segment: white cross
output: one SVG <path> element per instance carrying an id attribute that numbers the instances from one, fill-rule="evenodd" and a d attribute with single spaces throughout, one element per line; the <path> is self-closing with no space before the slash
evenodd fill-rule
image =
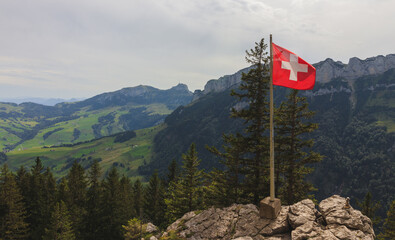
<path id="1" fill-rule="evenodd" d="M 282 61 L 282 65 L 281 68 L 285 69 L 290 70 L 290 75 L 289 80 L 296 81 L 297 81 L 297 73 L 300 72 L 308 72 L 308 67 L 306 64 L 302 64 L 298 63 L 298 56 L 291 53 L 290 56 L 290 60 L 289 62 L 285 61 Z"/>

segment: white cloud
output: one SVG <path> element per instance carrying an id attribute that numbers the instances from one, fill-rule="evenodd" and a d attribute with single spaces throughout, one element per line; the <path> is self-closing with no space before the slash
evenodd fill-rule
<path id="1" fill-rule="evenodd" d="M 268 38 L 271 32 L 276 43 L 293 51 L 313 63 L 329 57 L 347 62 L 350 57 L 356 56 L 362 58 L 383 54 L 395 53 L 393 42 L 395 33 L 391 28 L 395 18 L 392 12 L 395 7 L 394 1 L 352 0 L 280 0 L 274 1 L 252 0 L 195 0 L 191 1 L 161 0 L 123 0 L 111 1 L 103 0 L 67 1 L 37 0 L 0 1 L 0 4 L 0 83 L 0 95 L 12 94 L 17 97 L 29 93 L 28 89 L 38 89 L 29 96 L 66 97 L 87 97 L 103 92 L 143 84 L 161 88 L 168 88 L 180 82 L 186 83 L 191 90 L 203 87 L 207 80 L 232 73 L 246 66 L 244 59 L 244 51 L 252 47 L 262 37 Z M 13 88 L 3 87 L 13 85 Z"/>

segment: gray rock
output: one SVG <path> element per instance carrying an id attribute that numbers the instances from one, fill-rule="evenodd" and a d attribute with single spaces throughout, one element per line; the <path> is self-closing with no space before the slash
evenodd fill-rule
<path id="1" fill-rule="evenodd" d="M 318 82 L 326 83 L 332 80 L 332 79 L 342 77 L 348 79 L 355 79 L 363 76 L 380 74 L 390 69 L 395 68 L 395 54 L 391 54 L 384 56 L 378 56 L 362 60 L 355 57 L 350 59 L 348 65 L 340 62 L 335 62 L 331 59 L 327 59 L 314 65 L 317 71 L 316 74 Z"/>
<path id="2" fill-rule="evenodd" d="M 282 208 L 279 214 L 275 220 L 274 221 L 270 221 L 270 223 L 260 231 L 260 235 L 261 234 L 265 236 L 270 236 L 275 234 L 284 233 L 289 233 L 290 231 L 290 225 L 288 220 L 289 206 L 282 206 Z"/>
<path id="3" fill-rule="evenodd" d="M 288 234 L 279 234 L 263 238 L 265 240 L 290 240 L 292 239 L 290 233 L 286 233 Z"/>
<path id="4" fill-rule="evenodd" d="M 308 199 L 305 199 L 293 205 L 291 205 L 288 214 L 289 221 L 292 228 L 295 229 L 299 226 L 300 226 L 306 223 L 306 222 L 313 221 L 316 219 L 315 212 L 316 212 L 315 205 L 312 200 Z"/>
<path id="5" fill-rule="evenodd" d="M 309 221 L 293 230 L 291 233 L 292 240 L 302 240 L 306 239 L 325 240 L 338 240 L 332 233 L 331 231 L 327 230 L 323 230 L 321 226 L 317 223 L 312 221 Z"/>
<path id="6" fill-rule="evenodd" d="M 154 224 L 150 223 L 147 223 L 146 228 L 146 230 L 144 230 L 148 233 L 150 233 L 157 232 L 158 230 L 158 226 L 157 228 Z"/>
<path id="7" fill-rule="evenodd" d="M 246 237 L 240 237 L 232 239 L 233 240 L 252 240 L 254 239 L 249 236 L 244 236 Z"/>
<path id="8" fill-rule="evenodd" d="M 341 231 L 342 236 L 349 236 L 357 234 L 361 236 L 361 232 L 366 235 L 367 239 L 374 239 L 375 236 L 371 220 L 359 211 L 354 209 L 350 206 L 349 208 L 345 208 L 346 203 L 346 199 L 337 195 L 334 195 L 322 201 L 319 205 L 320 211 L 325 219 L 329 230 L 330 228 L 332 232 Z M 350 238 L 344 237 L 343 239 L 348 239 Z"/>
<path id="9" fill-rule="evenodd" d="M 347 200 L 339 196 L 335 195 L 322 201 L 319 205 L 320 212 L 316 211 L 315 204 L 310 200 L 306 199 L 290 206 L 283 206 L 277 218 L 273 220 L 260 218 L 258 209 L 255 205 L 249 204 L 246 205 L 236 204 L 230 207 L 221 209 L 213 208 L 208 209 L 197 214 L 193 212 L 188 213 L 168 227 L 166 232 L 161 236 L 168 236 L 168 231 L 174 231 L 182 238 L 194 240 L 205 239 L 270 240 L 280 240 L 317 239 L 315 240 L 332 239 L 360 239 L 367 240 L 374 239 L 374 234 L 370 219 L 351 207 L 346 209 L 344 207 Z"/>
<path id="10" fill-rule="evenodd" d="M 180 223 L 184 222 L 194 217 L 195 216 L 196 216 L 195 212 L 191 211 L 193 212 L 189 212 L 185 214 L 184 215 L 183 217 L 175 221 L 175 222 L 168 226 L 167 230 L 166 230 L 167 232 L 172 231 L 178 231 L 180 229 L 181 225 Z"/>

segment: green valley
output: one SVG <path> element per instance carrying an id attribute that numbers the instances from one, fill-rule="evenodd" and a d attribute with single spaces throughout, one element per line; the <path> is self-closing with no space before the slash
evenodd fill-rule
<path id="1" fill-rule="evenodd" d="M 75 160 L 82 165 L 87 170 L 94 160 L 98 160 L 105 174 L 112 166 L 117 167 L 120 173 L 133 179 L 141 178 L 138 173 L 138 167 L 150 163 L 152 156 L 152 152 L 153 138 L 158 132 L 164 128 L 164 124 L 153 127 L 134 131 L 136 136 L 126 141 L 117 142 L 116 139 L 123 134 L 134 133 L 132 131 L 121 133 L 86 142 L 56 147 L 34 147 L 27 149 L 16 149 L 7 153 L 8 160 L 7 163 L 11 169 L 15 171 L 21 166 L 29 168 L 34 164 L 36 157 L 40 157 L 44 166 L 49 167 L 54 174 L 56 178 L 60 178 L 66 175 Z"/>
<path id="2" fill-rule="evenodd" d="M 83 101 L 70 103 L 60 103 L 54 106 L 48 106 L 32 103 L 23 103 L 18 105 L 13 103 L 0 103 L 0 148 L 6 152 L 12 150 L 24 150 L 37 147 L 52 146 L 86 141 L 126 131 L 147 128 L 163 123 L 165 117 L 180 105 L 188 104 L 192 98 L 192 94 L 185 85 L 180 84 L 168 90 L 161 90 L 147 86 L 139 86 L 131 88 L 126 88 L 113 92 L 101 94 Z"/>

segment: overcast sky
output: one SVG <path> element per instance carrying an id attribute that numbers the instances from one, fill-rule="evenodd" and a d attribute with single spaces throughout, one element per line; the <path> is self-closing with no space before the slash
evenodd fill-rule
<path id="1" fill-rule="evenodd" d="M 310 63 L 315 63 L 328 58 L 348 63 L 348 59 L 355 56 L 363 59 L 374 56 L 395 53 L 395 1 L 391 0 L 220 0 L 70 0 L 63 1 L 44 0 L 0 0 L 0 98 L 17 97 L 49 97 L 72 98 L 90 97 L 102 93 L 143 84 L 162 89 L 167 89 L 180 83 L 186 83 L 190 90 L 202 89 L 207 81 L 227 74 L 231 74 L 247 66 L 244 58 L 246 49 L 252 48 L 255 42 L 262 38 L 269 39 L 269 34 L 273 33 L 273 42 L 296 53 Z"/>

